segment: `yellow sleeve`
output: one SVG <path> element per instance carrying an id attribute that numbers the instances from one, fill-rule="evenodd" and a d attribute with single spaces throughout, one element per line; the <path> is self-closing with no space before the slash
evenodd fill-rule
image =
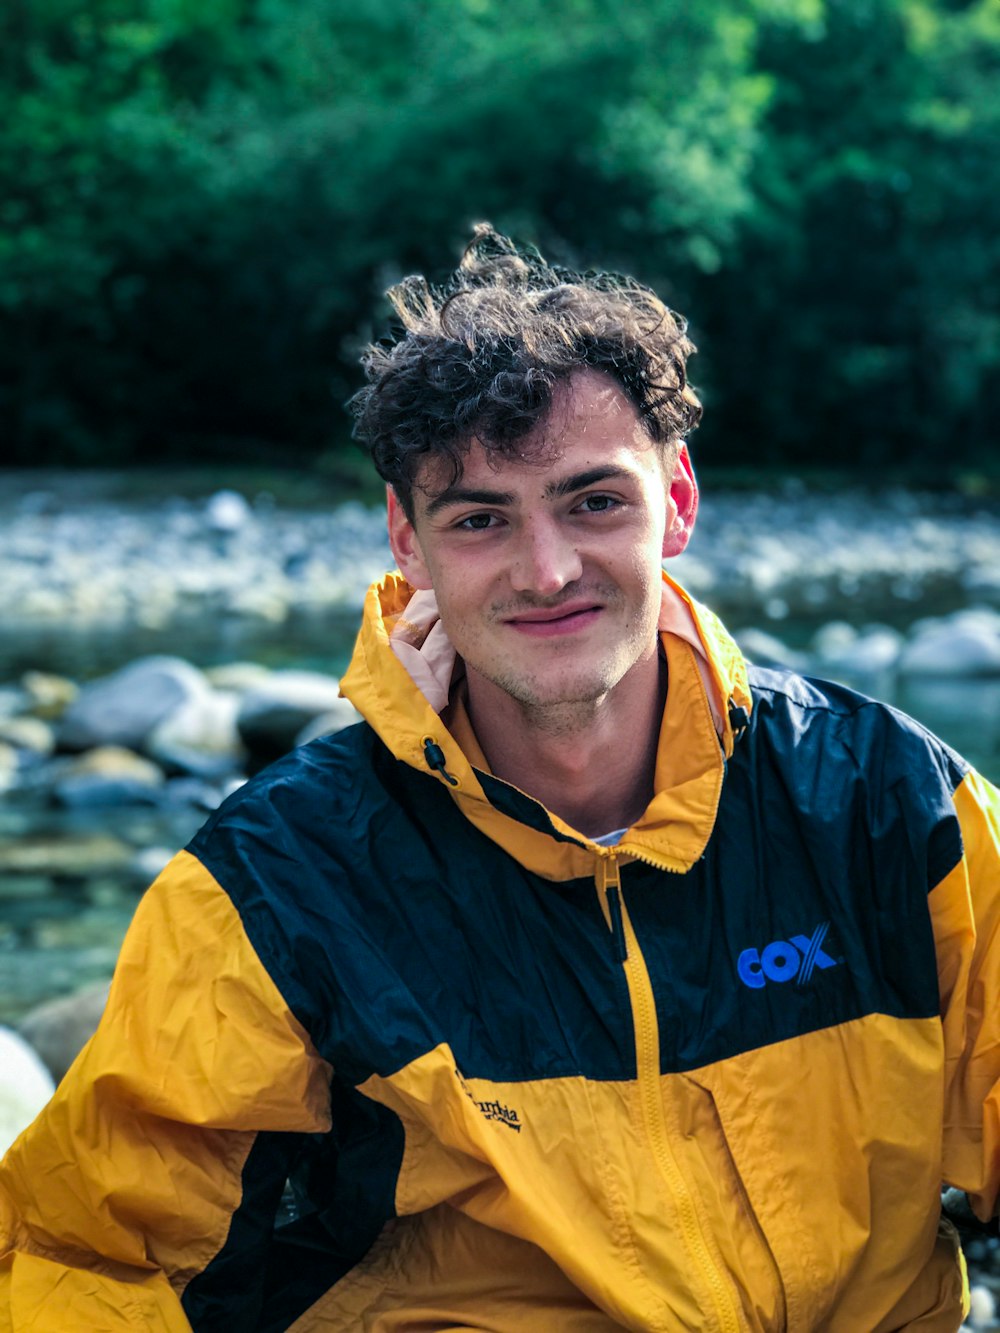
<path id="1" fill-rule="evenodd" d="M 964 858 L 929 895 L 937 949 L 945 1052 L 943 1171 L 945 1181 L 967 1192 L 978 1216 L 987 1221 L 996 1211 L 1000 1179 L 1000 792 L 973 771 L 956 790 L 955 801 L 963 836 Z"/>
<path id="2" fill-rule="evenodd" d="M 259 1135 L 315 1133 L 329 1129 L 329 1066 L 321 1060 L 248 942 L 230 898 L 193 856 L 181 852 L 144 896 L 126 938 L 101 1024 L 40 1116 L 14 1144 L 0 1165 L 0 1333 L 65 1333 L 74 1329 L 179 1333 L 190 1329 L 180 1301 L 185 1288 L 224 1247 L 234 1214 L 250 1189 L 243 1172 Z M 268 1152 L 269 1171 L 281 1170 L 281 1153 Z M 283 1180 L 273 1179 L 265 1193 L 276 1198 Z"/>

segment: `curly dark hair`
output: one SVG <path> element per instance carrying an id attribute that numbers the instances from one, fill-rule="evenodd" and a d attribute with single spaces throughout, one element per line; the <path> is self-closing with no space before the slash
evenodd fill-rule
<path id="1" fill-rule="evenodd" d="M 442 288 L 431 287 L 423 276 L 409 276 L 387 293 L 404 327 L 395 342 L 367 347 L 361 359 L 369 382 L 348 402 L 355 418 L 354 436 L 367 448 L 381 477 L 393 486 L 406 514 L 413 519 L 413 490 L 421 465 L 431 457 L 450 460 L 452 485 L 461 476 L 463 456 L 476 438 L 495 459 L 526 456 L 524 440 L 549 411 L 554 387 L 585 367 L 604 372 L 615 380 L 634 407 L 650 438 L 668 453 L 697 425 L 703 409 L 686 376 L 686 359 L 695 349 L 686 335 L 686 322 L 662 303 L 653 292 L 629 278 L 614 274 L 584 274 L 547 264 L 535 250 L 521 248 L 485 223 L 479 224 L 456 272 Z"/>

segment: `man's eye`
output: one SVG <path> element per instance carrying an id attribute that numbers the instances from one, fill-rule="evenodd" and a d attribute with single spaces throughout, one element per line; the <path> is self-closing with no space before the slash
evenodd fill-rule
<path id="1" fill-rule="evenodd" d="M 457 525 L 458 528 L 469 531 L 480 531 L 485 530 L 493 526 L 494 520 L 494 516 L 486 513 L 479 513 L 471 515 L 460 521 Z"/>
<path id="2" fill-rule="evenodd" d="M 587 512 L 605 512 L 616 506 L 618 502 L 611 496 L 598 494 L 586 497 L 583 501 L 580 507 Z"/>

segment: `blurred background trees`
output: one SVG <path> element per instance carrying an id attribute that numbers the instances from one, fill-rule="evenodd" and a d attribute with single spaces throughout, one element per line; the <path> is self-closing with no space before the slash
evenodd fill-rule
<path id="1" fill-rule="evenodd" d="M 338 405 L 358 384 L 357 347 L 384 329 L 383 287 L 406 271 L 446 274 L 477 219 L 485 217 L 561 261 L 631 271 L 689 316 L 702 351 L 693 370 L 709 408 L 697 445 L 702 459 L 732 465 L 990 468 L 1000 395 L 1000 5 L 983 0 L 631 0 L 240 0 L 6 0 L 0 23 L 0 459 L 17 465 L 338 460 L 347 448 L 347 420 Z"/>

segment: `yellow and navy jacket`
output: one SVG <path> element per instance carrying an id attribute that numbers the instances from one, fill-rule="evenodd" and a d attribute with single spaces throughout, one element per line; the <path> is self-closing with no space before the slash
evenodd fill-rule
<path id="1" fill-rule="evenodd" d="M 345 690 L 366 721 L 294 752 L 234 795 L 147 891 L 126 938 L 103 1022 L 42 1115 L 18 1140 L 0 1168 L 0 1329 L 17 1333 L 401 1330 L 782 1330 L 854 1333 L 957 1329 L 965 1300 L 960 1253 L 938 1219 L 941 1181 L 966 1189 L 984 1219 L 995 1211 L 1000 1123 L 1000 806 L 996 792 L 916 722 L 845 689 L 747 665 L 716 620 L 666 580 L 661 637 L 670 675 L 652 804 L 616 847 L 598 846 L 489 771 L 450 683 L 455 664 L 429 606 L 392 575 L 372 591 Z M 295 1221 L 273 1224 L 288 1179 L 298 1200 Z"/>

